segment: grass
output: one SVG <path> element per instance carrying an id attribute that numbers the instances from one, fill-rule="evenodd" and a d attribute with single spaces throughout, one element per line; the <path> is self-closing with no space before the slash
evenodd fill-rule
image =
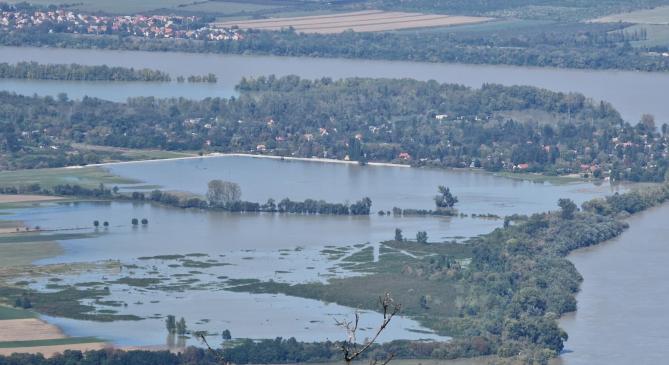
<path id="1" fill-rule="evenodd" d="M 636 31 L 646 30 L 647 38 L 646 40 L 630 42 L 634 47 L 642 47 L 667 46 L 669 45 L 669 25 L 658 25 L 640 24 L 636 24 L 638 25 L 633 25 L 624 29 L 624 33 L 632 34 Z"/>
<path id="2" fill-rule="evenodd" d="M 37 317 L 35 313 L 27 310 L 17 309 L 1 305 L 0 306 L 0 320 L 4 320 L 27 319 L 33 318 Z"/>
<path id="3" fill-rule="evenodd" d="M 62 254 L 64 249 L 56 242 L 28 242 L 30 243 L 13 244 L 0 244 L 0 267 L 8 267 L 29 265 L 38 260 L 44 259 Z"/>
<path id="4" fill-rule="evenodd" d="M 39 184 L 43 187 L 51 187 L 61 184 L 77 184 L 88 187 L 97 187 L 101 182 L 108 185 L 121 184 L 136 184 L 142 182 L 136 180 L 124 178 L 113 174 L 101 167 L 84 167 L 80 168 L 59 168 L 39 169 L 8 171 L 4 171 L 0 172 L 0 186 L 9 186 L 26 185 L 35 183 Z"/>
<path id="5" fill-rule="evenodd" d="M 40 340 L 18 341 L 14 341 L 0 342 L 0 348 L 13 348 L 34 347 L 47 346 L 70 345 L 78 344 L 95 343 L 104 342 L 100 339 L 95 337 L 74 337 L 70 338 L 52 339 Z"/>
<path id="6" fill-rule="evenodd" d="M 31 231 L 27 232 L 4 234 L 0 234 L 0 267 L 15 267 L 29 265 L 38 260 L 56 256 L 62 254 L 63 249 L 56 241 L 63 240 L 68 240 L 95 237 L 95 234 L 81 233 L 65 233 L 45 234 L 42 232 Z"/>
<path id="7" fill-rule="evenodd" d="M 403 312 L 428 327 L 435 328 L 433 321 L 458 315 L 463 295 L 471 290 L 457 280 L 447 276 L 425 280 L 418 273 L 426 263 L 421 258 L 432 255 L 443 255 L 455 259 L 466 259 L 471 257 L 471 245 L 444 243 L 420 244 L 413 242 L 398 242 L 390 241 L 383 244 L 378 262 L 368 262 L 357 265 L 356 270 L 363 266 L 368 275 L 343 278 L 331 278 L 327 284 L 319 283 L 291 284 L 250 280 L 246 281 L 236 280 L 238 285 L 227 290 L 240 292 L 282 294 L 331 302 L 356 308 L 377 309 L 377 297 L 391 291 L 396 301 L 403 304 Z M 437 304 L 427 312 L 421 307 L 420 299 L 424 296 L 429 296 L 431 301 Z M 439 330 L 450 335 L 457 334 L 459 329 L 450 327 L 448 323 L 440 323 Z M 358 255 L 354 254 L 354 262 L 370 258 L 367 246 Z M 416 258 L 400 253 L 400 250 L 416 253 L 420 257 Z M 410 266 L 413 271 L 406 271 Z M 404 272 L 400 276 L 397 272 Z"/>
<path id="8" fill-rule="evenodd" d="M 655 7 L 657 8 L 632 11 L 633 12 L 615 14 L 595 19 L 594 22 L 622 22 L 642 24 L 669 24 L 669 6 Z"/>
<path id="9" fill-rule="evenodd" d="M 62 317 L 74 319 L 95 321 L 102 322 L 110 322 L 122 320 L 141 320 L 140 317 L 132 315 L 120 315 L 105 313 L 94 313 L 96 308 L 92 306 L 81 304 L 82 300 L 99 300 L 111 294 L 107 288 L 103 289 L 88 288 L 83 290 L 78 290 L 74 286 L 55 292 L 44 292 L 28 291 L 19 288 L 0 286 L 0 297 L 4 298 L 5 302 L 13 303 L 16 298 L 27 294 L 32 303 L 34 311 L 51 316 Z"/>

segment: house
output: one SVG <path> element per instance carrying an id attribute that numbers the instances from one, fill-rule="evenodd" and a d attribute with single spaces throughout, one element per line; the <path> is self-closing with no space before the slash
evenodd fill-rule
<path id="1" fill-rule="evenodd" d="M 435 115 L 435 119 L 439 121 L 441 121 L 449 117 L 448 116 L 447 114 L 437 114 L 439 115 Z"/>
<path id="2" fill-rule="evenodd" d="M 261 152 L 265 152 L 267 148 L 266 149 L 266 145 L 262 144 L 258 144 L 256 147 L 256 151 Z"/>
<path id="3" fill-rule="evenodd" d="M 406 161 L 411 160 L 411 155 L 407 152 L 401 152 L 398 156 L 399 159 L 404 160 Z"/>
<path id="4" fill-rule="evenodd" d="M 525 163 L 521 163 L 523 164 L 519 164 L 513 167 L 514 170 L 525 170 L 529 168 L 529 164 Z"/>

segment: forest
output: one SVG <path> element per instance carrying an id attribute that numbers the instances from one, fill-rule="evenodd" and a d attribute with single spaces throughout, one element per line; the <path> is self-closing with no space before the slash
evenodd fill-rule
<path id="1" fill-rule="evenodd" d="M 621 30 L 628 25 L 613 23 L 608 24 L 563 22 L 551 24 L 541 23 L 529 26 L 475 31 L 460 30 L 456 27 L 443 31 L 364 33 L 347 32 L 336 34 L 300 34 L 288 29 L 281 31 L 243 31 L 244 39 L 239 41 L 202 41 L 192 40 L 182 41 L 138 38 L 125 36 L 88 36 L 34 31 L 12 32 L 0 32 L 0 44 L 12 46 L 42 46 L 76 48 L 98 48 L 155 51 L 173 51 L 236 54 L 268 54 L 282 56 L 326 57 L 482 64 L 492 64 L 589 69 L 613 69 L 651 71 L 669 71 L 669 59 L 631 46 L 630 42 L 644 39 L 642 34 L 629 34 Z"/>
<path id="2" fill-rule="evenodd" d="M 575 174 L 598 179 L 663 182 L 668 167 L 667 152 L 669 127 L 664 123 L 658 130 L 653 117 L 646 114 L 636 126 L 625 122 L 610 104 L 592 102 L 580 94 L 557 93 L 532 87 L 488 85 L 475 89 L 458 85 L 402 80 L 356 78 L 334 81 L 330 79 L 308 80 L 293 76 L 278 78 L 271 76 L 242 80 L 238 87 L 240 95 L 229 99 L 211 98 L 200 101 L 181 99 L 132 98 L 120 103 L 85 97 L 81 100 L 70 100 L 63 93 L 56 98 L 0 93 L 0 167 L 7 169 L 50 167 L 98 162 L 102 156 L 94 151 L 75 149 L 71 143 L 133 148 L 147 148 L 180 151 L 261 153 L 283 156 L 322 157 L 359 161 L 362 165 L 369 161 L 393 162 L 422 166 L 471 168 L 497 172 L 534 172 L 549 175 Z"/>
<path id="3" fill-rule="evenodd" d="M 167 82 L 171 81 L 170 75 L 161 71 L 148 69 L 139 69 L 120 67 L 111 67 L 106 65 L 98 66 L 89 66 L 77 64 L 40 64 L 36 62 L 21 62 L 14 64 L 0 63 L 0 79 L 54 80 L 69 81 L 137 81 L 152 82 L 156 81 Z"/>

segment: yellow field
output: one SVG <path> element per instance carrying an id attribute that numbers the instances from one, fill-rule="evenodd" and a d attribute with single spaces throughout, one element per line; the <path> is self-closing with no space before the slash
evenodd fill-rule
<path id="1" fill-rule="evenodd" d="M 432 14 L 397 12 L 389 12 L 374 10 L 315 16 L 284 18 L 274 18 L 258 20 L 246 20 L 215 23 L 215 25 L 222 27 L 230 27 L 235 26 L 244 29 L 279 30 L 292 27 L 299 33 L 318 33 L 327 34 L 338 33 L 350 30 L 357 32 L 375 32 L 428 27 L 441 27 L 484 22 L 493 18 L 462 16 L 453 16 L 438 14 Z"/>
<path id="2" fill-rule="evenodd" d="M 35 195 L 16 194 L 4 195 L 0 194 L 0 203 L 16 203 L 37 202 L 52 201 L 61 199 L 63 198 L 51 196 Z"/>
<path id="3" fill-rule="evenodd" d="M 60 329 L 37 318 L 28 318 L 24 319 L 0 320 L 0 344 L 17 341 L 20 345 L 15 347 L 9 346 L 0 346 L 0 355 L 7 356 L 13 353 L 30 353 L 35 354 L 40 353 L 47 357 L 51 357 L 57 353 L 61 353 L 67 350 L 74 350 L 85 351 L 102 349 L 108 346 L 104 343 L 99 341 L 71 339 L 72 343 L 67 343 L 70 339 L 61 332 Z"/>

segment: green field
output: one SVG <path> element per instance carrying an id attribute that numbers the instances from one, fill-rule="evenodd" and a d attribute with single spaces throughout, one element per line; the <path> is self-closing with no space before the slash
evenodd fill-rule
<path id="1" fill-rule="evenodd" d="M 282 8 L 282 6 L 278 5 L 246 3 L 242 2 L 214 1 L 206 1 L 208 2 L 199 3 L 180 7 L 179 9 L 192 12 L 199 12 L 224 16 L 237 14 L 244 12 L 254 12 L 266 10 L 274 10 Z"/>
<path id="2" fill-rule="evenodd" d="M 631 26 L 624 29 L 624 33 L 633 34 L 642 30 L 645 30 L 647 36 L 647 40 L 637 41 L 631 42 L 633 46 L 638 47 L 669 46 L 669 25 L 636 24 Z"/>
<path id="3" fill-rule="evenodd" d="M 69 345 L 91 343 L 95 343 L 104 342 L 100 339 L 95 337 L 74 337 L 70 338 L 54 339 L 42 340 L 20 341 L 16 341 L 0 342 L 0 348 L 14 348 L 31 347 L 46 346 Z"/>
<path id="4" fill-rule="evenodd" d="M 622 22 L 642 24 L 654 24 L 669 25 L 669 6 L 663 6 L 652 9 L 647 9 L 634 11 L 626 13 L 615 14 L 595 19 L 594 22 Z"/>
<path id="5" fill-rule="evenodd" d="M 0 306 L 0 320 L 4 320 L 25 319 L 37 317 L 35 313 L 27 310 L 17 309 L 1 305 Z"/>
<path id="6" fill-rule="evenodd" d="M 35 261 L 59 255 L 64 251 L 59 244 L 53 240 L 49 242 L 30 242 L 18 244 L 19 243 L 4 243 L 0 244 L 0 267 L 22 266 L 31 264 Z"/>
<path id="7" fill-rule="evenodd" d="M 50 187 L 61 184 L 77 184 L 89 187 L 95 187 L 102 183 L 109 185 L 118 184 L 124 184 L 141 183 L 139 181 L 123 178 L 112 174 L 103 168 L 97 167 L 85 167 L 81 168 L 59 168 L 39 169 L 8 171 L 4 171 L 0 172 L 0 186 L 10 186 L 25 185 L 37 183 L 44 187 Z"/>

